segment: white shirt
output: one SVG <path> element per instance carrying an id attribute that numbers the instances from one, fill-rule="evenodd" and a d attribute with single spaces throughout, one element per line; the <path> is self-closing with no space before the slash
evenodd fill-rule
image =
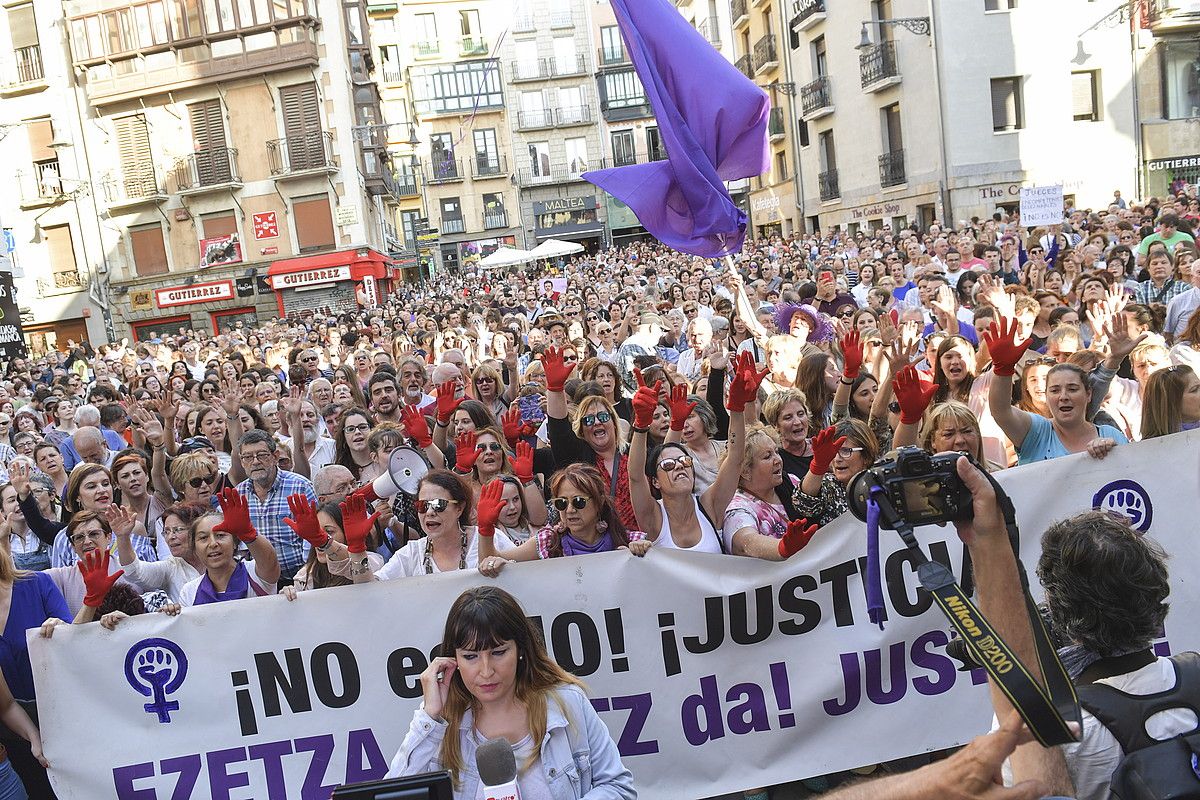
<path id="1" fill-rule="evenodd" d="M 308 456 L 310 468 L 310 474 L 314 475 L 322 468 L 334 462 L 336 458 L 336 444 L 333 440 L 326 437 L 318 437 L 313 450 Z"/>
<path id="2" fill-rule="evenodd" d="M 425 554 L 429 541 L 426 536 L 408 543 L 395 553 L 383 567 L 374 573 L 378 580 L 389 580 L 402 577 L 409 577 L 426 574 L 424 563 Z M 468 547 L 465 560 L 467 569 L 476 569 L 478 565 L 478 538 L 475 527 L 467 528 Z M 512 549 L 516 546 L 502 532 L 496 531 L 493 541 L 497 553 Z M 435 559 L 430 558 L 433 574 L 442 573 Z"/>
<path id="3" fill-rule="evenodd" d="M 187 582 L 181 590 L 179 601 L 182 605 L 190 607 L 194 605 L 198 588 L 204 577 L 203 573 L 199 574 L 195 578 Z M 244 562 L 249 574 L 249 580 L 256 584 L 266 594 L 277 594 L 277 585 L 273 583 L 267 583 L 257 574 L 254 561 L 248 560 Z M 253 586 L 248 585 L 245 595 L 241 599 L 258 597 L 260 592 L 255 591 Z"/>
<path id="4" fill-rule="evenodd" d="M 75 565 L 51 568 L 45 571 L 62 593 L 66 601 L 72 617 L 81 610 L 86 593 L 86 587 L 81 573 Z M 121 568 L 118 564 L 116 559 L 110 559 L 109 568 L 109 575 Z M 123 577 L 117 580 L 118 584 L 131 584 Z"/>
<path id="5" fill-rule="evenodd" d="M 129 564 L 121 565 L 127 578 L 141 587 L 143 591 L 162 590 L 175 602 L 181 602 L 185 587 L 194 580 L 198 581 L 200 574 L 191 564 L 179 557 L 170 556 L 163 560 L 155 562 L 145 562 L 137 558 Z M 160 535 L 160 544 L 166 539 Z M 194 589 L 192 595 L 194 600 Z"/>

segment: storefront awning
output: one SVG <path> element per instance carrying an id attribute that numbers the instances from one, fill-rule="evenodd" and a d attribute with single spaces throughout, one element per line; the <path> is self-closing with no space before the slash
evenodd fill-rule
<path id="1" fill-rule="evenodd" d="M 349 267 L 351 279 L 358 280 L 368 275 L 378 278 L 389 278 L 388 266 L 393 262 L 389 257 L 371 248 L 358 248 L 353 250 L 348 250 L 280 260 L 271 264 L 267 272 L 268 277 L 315 270 L 334 269 L 341 267 Z"/>
<path id="2" fill-rule="evenodd" d="M 551 238 L 570 240 L 574 240 L 591 238 L 602 235 L 604 229 L 602 224 L 594 226 L 570 230 L 562 230 L 562 226 L 555 228 L 539 229 L 535 230 L 535 238 L 540 241 Z"/>

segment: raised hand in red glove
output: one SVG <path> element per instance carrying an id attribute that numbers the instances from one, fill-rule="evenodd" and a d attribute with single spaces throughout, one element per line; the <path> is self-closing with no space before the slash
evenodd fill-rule
<path id="1" fill-rule="evenodd" d="M 575 368 L 575 363 L 566 363 L 563 349 L 556 346 L 550 346 L 543 351 L 542 365 L 546 377 L 547 391 L 560 392 L 564 390 L 565 384 Z"/>
<path id="2" fill-rule="evenodd" d="M 698 402 L 688 402 L 688 388 L 685 384 L 681 383 L 672 387 L 668 404 L 670 412 L 670 428 L 674 431 L 682 431 L 687 419 L 697 406 Z"/>
<path id="3" fill-rule="evenodd" d="M 218 493 L 218 501 L 221 507 L 224 518 L 221 522 L 213 526 L 213 531 L 224 531 L 236 537 L 245 544 L 249 544 L 257 538 L 258 534 L 250 519 L 248 501 L 233 488 L 227 488 Z"/>
<path id="4" fill-rule="evenodd" d="M 726 407 L 730 412 L 744 412 L 747 405 L 756 400 L 760 384 L 770 370 L 765 369 L 760 372 L 756 370 L 753 356 L 747 352 L 742 352 L 733 361 L 734 370 L 731 380 Z"/>
<path id="5" fill-rule="evenodd" d="M 466 398 L 455 398 L 457 387 L 455 380 L 450 380 L 438 385 L 436 391 L 436 416 L 438 423 L 444 425 L 448 424 L 455 411 Z"/>
<path id="6" fill-rule="evenodd" d="M 503 487 L 503 481 L 493 480 L 482 488 L 477 506 L 477 529 L 480 536 L 491 537 L 495 535 L 495 527 L 499 520 L 500 515 L 507 502 L 501 498 Z"/>
<path id="7" fill-rule="evenodd" d="M 818 525 L 809 525 L 807 519 L 789 521 L 785 535 L 778 541 L 778 551 L 781 557 L 786 560 L 806 546 L 817 531 Z"/>
<path id="8" fill-rule="evenodd" d="M 506 440 L 511 447 L 515 447 L 522 434 L 522 426 L 519 408 L 514 402 L 501 416 L 503 431 Z"/>
<path id="9" fill-rule="evenodd" d="M 471 472 L 480 454 L 476 447 L 476 433 L 472 431 L 466 431 L 455 438 L 456 460 L 455 470 L 463 474 Z"/>
<path id="10" fill-rule="evenodd" d="M 657 381 L 653 386 L 646 386 L 640 370 L 635 368 L 634 373 L 638 384 L 638 388 L 631 400 L 634 418 L 633 427 L 639 429 L 649 428 L 653 421 L 654 412 L 658 404 L 659 393 L 661 389 L 661 381 Z"/>
<path id="11" fill-rule="evenodd" d="M 343 522 L 342 526 L 348 550 L 353 554 L 361 554 L 366 552 L 366 540 L 382 510 L 368 516 L 366 503 L 361 496 L 352 495 L 339 505 L 342 512 Z"/>
<path id="12" fill-rule="evenodd" d="M 859 331 L 855 329 L 843 336 L 841 342 L 844 363 L 843 374 L 845 380 L 852 381 L 858 377 L 864 358 L 864 349 Z"/>
<path id="13" fill-rule="evenodd" d="M 352 495 L 363 499 L 365 503 L 370 503 L 380 499 L 374 488 L 373 481 L 361 487 L 353 492 Z"/>
<path id="14" fill-rule="evenodd" d="M 999 317 L 994 325 L 982 334 L 986 344 L 997 376 L 1014 376 L 1015 367 L 1032 343 L 1032 337 L 1019 344 L 1016 340 L 1018 322 L 1004 317 Z"/>
<path id="15" fill-rule="evenodd" d="M 508 459 L 516 477 L 523 483 L 528 483 L 533 480 L 534 460 L 534 450 L 527 442 L 521 441 L 516 446 L 515 456 Z"/>
<path id="16" fill-rule="evenodd" d="M 97 608 L 101 606 L 109 590 L 123 574 L 123 569 L 109 575 L 111 553 L 108 549 L 88 551 L 77 564 L 85 585 L 86 592 L 83 603 L 86 607 Z"/>
<path id="17" fill-rule="evenodd" d="M 287 503 L 292 517 L 285 517 L 284 522 L 301 538 L 317 549 L 326 545 L 330 537 L 321 526 L 317 517 L 317 506 L 306 495 L 298 493 L 288 496 Z"/>
<path id="18" fill-rule="evenodd" d="M 905 424 L 918 424 L 938 389 L 938 384 L 922 382 L 920 375 L 913 365 L 908 365 L 899 371 L 893 381 L 893 389 L 897 402 L 901 408 L 900 421 Z"/>
<path id="19" fill-rule="evenodd" d="M 819 432 L 812 440 L 813 457 L 810 467 L 810 472 L 815 475 L 824 476 L 829 470 L 831 463 L 846 440 L 845 436 L 838 437 L 836 427 L 832 426 Z"/>
<path id="20" fill-rule="evenodd" d="M 424 449 L 430 446 L 434 440 L 424 417 L 415 405 L 406 405 L 401 408 L 401 421 L 408 436 L 414 440 L 420 448 Z"/>

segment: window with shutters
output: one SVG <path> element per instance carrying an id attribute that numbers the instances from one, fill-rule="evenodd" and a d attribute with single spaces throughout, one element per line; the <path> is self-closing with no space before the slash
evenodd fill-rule
<path id="1" fill-rule="evenodd" d="M 44 76 L 33 4 L 28 4 L 8 8 L 7 17 L 12 48 L 16 83 L 27 83 L 42 80 Z"/>
<path id="2" fill-rule="evenodd" d="M 626 166 L 636 163 L 635 142 L 633 130 L 621 130 L 610 133 L 611 141 L 611 147 L 614 166 Z"/>
<path id="3" fill-rule="evenodd" d="M 1099 97 L 1099 71 L 1094 71 L 1071 72 L 1072 107 L 1073 121 L 1097 121 L 1101 120 Z"/>
<path id="4" fill-rule="evenodd" d="M 27 195 L 32 189 L 32 197 L 45 198 L 53 198 L 62 195 L 61 175 L 57 153 L 51 146 L 55 135 L 50 119 L 40 119 L 27 122 L 25 126 L 28 138 L 32 165 L 32 182 L 22 186 Z"/>
<path id="5" fill-rule="evenodd" d="M 294 199 L 292 205 L 292 209 L 299 253 L 304 254 L 335 248 L 336 240 L 328 195 L 320 195 Z"/>
<path id="6" fill-rule="evenodd" d="M 58 289 L 80 287 L 81 284 L 69 225 L 47 227 L 41 230 L 46 243 L 49 256 L 53 287 Z"/>
<path id="7" fill-rule="evenodd" d="M 1017 130 L 1024 128 L 1024 121 L 1022 87 L 1023 78 L 1017 77 L 991 78 L 991 98 L 994 132 L 1001 132 Z"/>
<path id="8" fill-rule="evenodd" d="M 211 238 L 234 235 L 238 233 L 236 218 L 233 211 L 204 215 L 201 220 L 204 238 Z"/>
<path id="9" fill-rule="evenodd" d="M 191 177 L 202 186 L 231 182 L 233 178 L 233 168 L 231 154 L 226 144 L 224 125 L 224 114 L 219 98 L 188 105 L 193 138 L 194 152 L 191 158 L 194 166 Z"/>
<path id="10" fill-rule="evenodd" d="M 166 274 L 169 270 L 162 226 L 157 224 L 129 228 L 130 246 L 137 276 L 148 276 Z"/>
<path id="11" fill-rule="evenodd" d="M 282 143 L 286 154 L 285 163 L 290 172 L 322 168 L 328 165 L 329 161 L 324 134 L 321 124 L 318 95 L 316 84 L 310 83 L 281 87 L 280 94 L 285 138 Z"/>
<path id="12" fill-rule="evenodd" d="M 150 144 L 149 133 L 145 115 L 138 115 L 116 118 L 115 123 L 121 174 L 121 186 L 125 197 L 132 199 L 149 197 L 159 194 Z"/>

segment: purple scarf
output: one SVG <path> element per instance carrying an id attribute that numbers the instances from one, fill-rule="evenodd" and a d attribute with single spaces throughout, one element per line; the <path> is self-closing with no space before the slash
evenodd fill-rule
<path id="1" fill-rule="evenodd" d="M 593 545 L 585 544 L 574 537 L 564 530 L 560 538 L 563 555 L 568 556 L 607 552 L 615 550 L 610 532 L 606 531 Z"/>
<path id="2" fill-rule="evenodd" d="M 232 573 L 225 591 L 217 592 L 206 571 L 197 590 L 193 605 L 198 605 L 244 599 L 248 588 L 253 588 L 255 595 L 262 596 L 266 594 L 257 584 L 250 580 L 249 574 L 244 562 L 239 562 Z"/>

